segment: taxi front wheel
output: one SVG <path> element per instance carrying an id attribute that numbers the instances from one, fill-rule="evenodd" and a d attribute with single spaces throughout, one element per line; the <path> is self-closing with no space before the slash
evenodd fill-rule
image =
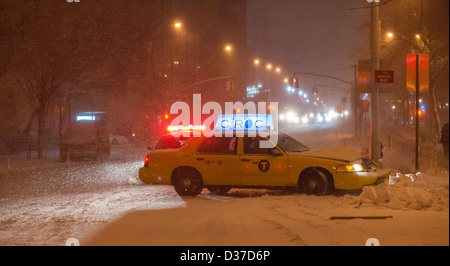
<path id="1" fill-rule="evenodd" d="M 299 185 L 300 192 L 308 194 L 319 195 L 327 194 L 328 192 L 328 182 L 326 177 L 324 173 L 319 170 L 314 169 L 316 170 L 311 170 L 306 173 L 301 175 L 299 179 L 298 185 Z"/>
<path id="2" fill-rule="evenodd" d="M 183 168 L 178 170 L 174 173 L 173 180 L 173 185 L 177 193 L 181 196 L 197 196 L 202 192 L 204 185 L 202 178 L 199 172 L 194 169 L 190 168 Z"/>

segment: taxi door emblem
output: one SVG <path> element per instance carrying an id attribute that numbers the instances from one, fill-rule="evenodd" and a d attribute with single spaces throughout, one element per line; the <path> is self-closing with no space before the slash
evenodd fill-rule
<path id="1" fill-rule="evenodd" d="M 258 164 L 258 169 L 262 172 L 266 172 L 270 169 L 270 165 L 269 161 L 265 160 L 261 160 Z"/>

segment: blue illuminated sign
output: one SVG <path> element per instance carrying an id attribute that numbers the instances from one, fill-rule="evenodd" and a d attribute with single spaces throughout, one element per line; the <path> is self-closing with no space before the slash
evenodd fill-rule
<path id="1" fill-rule="evenodd" d="M 215 129 L 219 131 L 270 131 L 273 127 L 273 121 L 271 116 L 266 114 L 262 115 L 256 114 L 232 114 L 228 115 L 220 115 L 218 118 Z"/>
<path id="2" fill-rule="evenodd" d="M 95 121 L 95 116 L 94 116 L 78 115 L 76 118 L 77 121 Z"/>

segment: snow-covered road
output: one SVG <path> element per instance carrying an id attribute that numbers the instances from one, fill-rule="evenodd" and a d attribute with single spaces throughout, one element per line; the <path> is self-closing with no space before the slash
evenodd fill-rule
<path id="1" fill-rule="evenodd" d="M 170 187 L 157 187 L 144 185 L 136 177 L 136 171 L 143 162 L 105 162 L 101 163 L 81 162 L 61 163 L 56 162 L 49 164 L 42 163 L 25 167 L 14 167 L 10 170 L 1 173 L 0 182 L 0 245 L 64 245 L 68 238 L 80 238 L 96 230 L 100 226 L 129 211 L 179 207 L 183 202 Z"/>
<path id="2" fill-rule="evenodd" d="M 137 170 L 143 162 L 108 161 L 102 162 L 41 163 L 19 167 L 14 165 L 10 170 L 0 172 L 0 245 L 65 245 L 68 239 L 77 238 L 81 245 L 363 245 L 368 238 L 377 238 L 384 245 L 448 245 L 448 172 L 442 172 L 436 175 L 422 174 L 417 176 L 417 182 L 411 182 L 410 177 L 401 175 L 397 184 L 391 185 L 387 183 L 366 189 L 360 194 L 335 195 L 320 197 L 274 191 L 249 189 L 233 189 L 225 196 L 217 196 L 204 191 L 198 198 L 180 198 L 171 187 L 146 185 L 137 180 Z M 378 220 L 355 219 L 351 220 L 329 220 L 333 216 L 353 216 L 392 216 L 393 218 Z"/>
<path id="3" fill-rule="evenodd" d="M 155 186 L 143 184 L 137 177 L 138 168 L 142 166 L 145 150 L 124 147 L 114 151 L 110 160 L 99 162 L 76 162 L 62 163 L 57 160 L 57 154 L 44 161 L 27 160 L 19 155 L 7 162 L 1 157 L 0 178 L 0 245 L 65 245 L 67 240 L 73 238 L 78 239 L 81 245 L 364 245 L 368 238 L 377 238 L 381 245 L 449 245 L 449 172 L 445 169 L 434 169 L 415 175 L 399 174 L 392 183 L 386 182 L 377 186 L 366 187 L 361 193 L 343 194 L 320 197 L 276 191 L 249 189 L 233 189 L 225 196 L 212 195 L 205 189 L 198 198 L 180 198 L 171 186 Z M 336 134 L 327 129 L 319 132 L 323 138 L 309 135 L 303 135 L 308 146 L 318 148 L 336 144 Z M 402 159 L 402 154 L 392 150 L 385 153 L 385 162 L 393 166 Z M 329 219 L 334 216 L 384 216 L 393 218 L 379 219 Z"/>

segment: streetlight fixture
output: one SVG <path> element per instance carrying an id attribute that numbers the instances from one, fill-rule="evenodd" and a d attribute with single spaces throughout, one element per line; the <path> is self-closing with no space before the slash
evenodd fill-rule
<path id="1" fill-rule="evenodd" d="M 272 65 L 271 64 L 267 64 L 266 68 L 269 70 L 271 70 L 272 69 Z"/>
<path id="2" fill-rule="evenodd" d="M 254 59 L 254 63 L 255 65 L 259 65 L 260 64 L 260 60 L 258 59 Z"/>
<path id="3" fill-rule="evenodd" d="M 175 27 L 173 28 L 180 29 L 181 29 L 182 25 L 183 24 L 179 21 L 175 21 L 173 25 Z"/>

